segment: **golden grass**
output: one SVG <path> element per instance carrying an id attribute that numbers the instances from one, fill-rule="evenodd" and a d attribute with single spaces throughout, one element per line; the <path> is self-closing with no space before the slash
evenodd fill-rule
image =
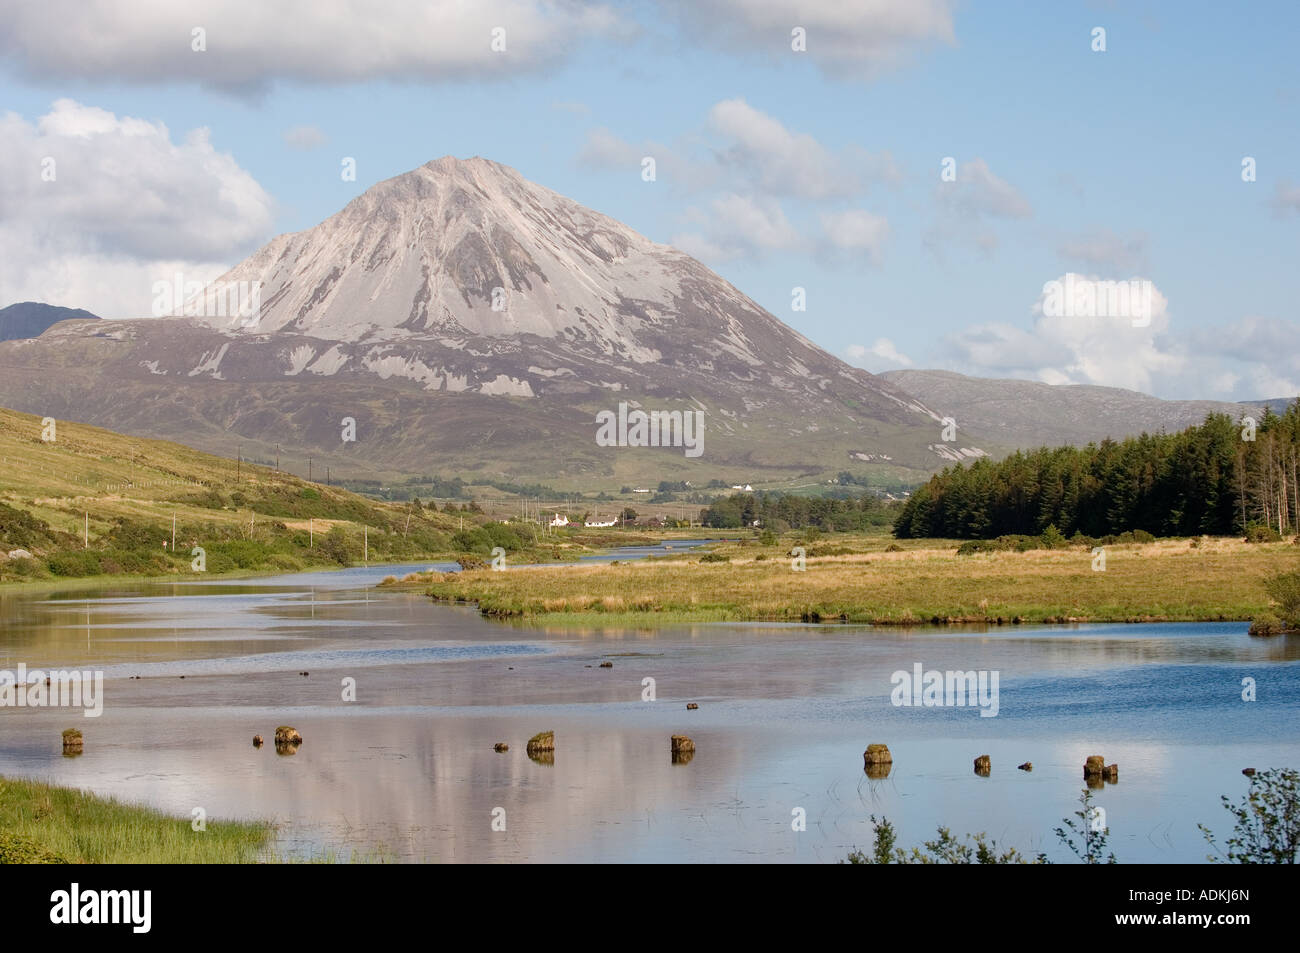
<path id="1" fill-rule="evenodd" d="M 915 540 L 902 552 L 885 553 L 880 538 L 835 538 L 836 547 L 854 549 L 850 554 L 807 558 L 805 572 L 794 571 L 785 546 L 727 545 L 717 549 L 731 557 L 730 563 L 700 563 L 697 556 L 611 565 L 591 564 L 534 568 L 513 572 L 476 571 L 422 576 L 430 595 L 440 601 L 477 603 L 484 615 L 531 618 L 549 623 L 588 620 L 594 615 L 627 617 L 645 623 L 697 620 L 843 621 L 894 624 L 937 622 L 1183 621 L 1248 620 L 1269 606 L 1262 578 L 1300 565 L 1300 548 L 1290 544 L 1246 544 L 1236 539 L 1202 539 L 1195 548 L 1185 539 L 1107 546 L 1105 571 L 1094 571 L 1091 551 L 1081 548 L 955 556 L 955 543 Z"/>

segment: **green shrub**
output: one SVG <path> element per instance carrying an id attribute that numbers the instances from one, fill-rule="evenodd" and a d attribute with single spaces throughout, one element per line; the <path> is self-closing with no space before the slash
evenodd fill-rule
<path id="1" fill-rule="evenodd" d="M 1247 526 L 1245 536 L 1245 542 L 1252 543 L 1270 543 L 1281 542 L 1281 536 L 1273 527 L 1258 523 L 1253 523 Z"/>

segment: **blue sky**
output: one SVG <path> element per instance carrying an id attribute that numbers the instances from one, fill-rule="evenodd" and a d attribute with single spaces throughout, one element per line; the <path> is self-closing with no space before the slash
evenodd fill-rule
<path id="1" fill-rule="evenodd" d="M 340 29 L 320 3 L 253 4 L 250 0 L 166 5 L 51 0 L 38 5 L 6 3 L 1 108 L 8 158 L 1 158 L 0 304 L 32 297 L 119 317 L 147 315 L 149 277 L 182 266 L 219 273 L 278 233 L 314 226 L 372 184 L 443 155 L 490 157 L 659 241 L 681 246 L 826 350 L 870 370 L 938 366 L 973 374 L 1134 387 L 1167 397 L 1237 399 L 1296 395 L 1300 380 L 1296 309 L 1300 239 L 1300 74 L 1294 60 L 1300 6 L 1255 2 L 1232 14 L 1207 3 L 993 3 L 712 0 L 575 5 L 545 0 L 492 2 L 348 3 L 369 29 Z M 1093 279 L 1142 279 L 1156 288 L 1159 312 L 1146 328 L 1119 321 L 1063 322 L 1040 312 L 1044 284 L 1070 273 Z M 57 200 L 31 181 L 42 158 L 60 159 Z M 505 25 L 506 52 L 488 51 L 490 25 Z M 356 158 L 357 181 L 340 180 L 341 158 Z M 807 51 L 791 50 L 790 28 L 804 26 Z M 656 158 L 656 181 L 641 180 L 641 157 Z M 191 50 L 191 24 L 205 28 L 205 51 Z M 791 310 L 793 287 L 807 289 L 807 311 Z M 957 182 L 940 181 L 943 158 L 955 159 Z M 1245 156 L 1256 160 L 1256 181 L 1241 180 Z M 1093 28 L 1105 28 L 1106 51 L 1094 51 Z"/>

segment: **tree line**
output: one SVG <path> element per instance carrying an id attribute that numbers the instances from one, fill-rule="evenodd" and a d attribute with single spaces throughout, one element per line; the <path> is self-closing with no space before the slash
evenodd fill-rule
<path id="1" fill-rule="evenodd" d="M 894 521 L 894 534 L 901 539 L 934 537 L 984 539 L 1013 534 L 1040 535 L 1051 525 L 1063 534 L 1098 537 L 1142 530 L 1157 536 L 1231 535 L 1265 527 L 1280 534 L 1296 531 L 1300 513 L 1300 402 L 1299 398 L 1280 415 L 1266 411 L 1258 421 L 1212 413 L 1200 424 L 1174 434 L 1148 434 L 1079 447 L 1042 448 L 1013 454 L 997 462 L 986 459 L 950 467 L 913 492 Z"/>

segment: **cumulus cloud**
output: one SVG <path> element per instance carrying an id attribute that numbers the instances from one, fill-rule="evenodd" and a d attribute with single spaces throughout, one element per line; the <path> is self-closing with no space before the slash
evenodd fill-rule
<path id="1" fill-rule="evenodd" d="M 1147 236 L 1137 233 L 1124 237 L 1108 229 L 1103 228 L 1064 238 L 1058 245 L 1057 254 L 1071 264 L 1082 264 L 1103 272 L 1131 274 L 1145 270 L 1147 262 Z"/>
<path id="2" fill-rule="evenodd" d="M 765 197 L 731 193 L 712 200 L 707 214 L 695 213 L 693 217 L 704 226 L 704 233 L 685 233 L 674 236 L 670 243 L 705 262 L 718 262 L 745 257 L 758 258 L 771 251 L 795 249 L 801 245 L 801 237 L 787 219 L 779 203 Z"/>
<path id="3" fill-rule="evenodd" d="M 283 136 L 284 142 L 289 148 L 301 151 L 309 151 L 324 146 L 328 141 L 328 137 L 319 128 L 309 125 L 299 125 L 286 130 Z"/>
<path id="4" fill-rule="evenodd" d="M 272 222 L 272 199 L 230 155 L 214 149 L 207 129 L 195 129 L 176 142 L 165 124 L 116 114 L 63 98 L 34 124 L 13 112 L 0 116 L 0 137 L 7 145 L 0 155 L 0 258 L 6 263 L 0 275 L 0 301 L 36 300 L 82 307 L 107 317 L 148 315 L 152 299 L 151 284 L 182 270 L 189 280 L 211 280 L 267 238 Z"/>
<path id="5" fill-rule="evenodd" d="M 1032 309 L 1034 324 L 1028 329 L 1005 323 L 979 324 L 951 335 L 947 340 L 959 364 L 982 376 L 1030 378 L 1053 384 L 1077 383 L 1119 387 L 1149 392 L 1157 378 L 1168 378 L 1185 368 L 1186 357 L 1170 349 L 1166 338 L 1169 327 L 1168 301 L 1152 283 L 1146 283 L 1150 303 L 1132 309 L 1099 303 L 1107 300 L 1097 285 L 1094 306 L 1061 308 L 1053 290 L 1046 286 Z M 1056 280 L 1056 288 L 1081 288 L 1100 279 L 1068 273 Z M 1083 299 L 1075 298 L 1075 305 L 1083 305 Z"/>
<path id="6" fill-rule="evenodd" d="M 949 0 L 872 0 L 850 4 L 840 0 L 669 0 L 663 5 L 677 12 L 688 37 L 703 45 L 715 46 L 775 61 L 804 57 L 828 75 L 844 79 L 869 80 L 903 65 L 919 51 L 936 44 L 955 44 L 952 4 Z M 797 53 L 792 50 L 792 30 L 800 26 L 806 33 L 806 52 Z"/>
<path id="7" fill-rule="evenodd" d="M 1170 399 L 1209 399 L 1245 401 L 1300 395 L 1300 350 L 1293 345 L 1300 336 L 1300 322 L 1251 315 L 1226 324 L 1181 329 L 1171 320 L 1168 301 L 1153 284 L 1151 288 L 1150 324 L 1135 326 L 1130 316 L 1110 314 L 1063 314 L 1054 305 L 1052 293 L 1045 289 L 1031 309 L 1033 319 L 1029 327 L 1009 322 L 982 323 L 948 336 L 943 343 L 948 359 L 940 361 L 951 369 L 981 377 L 1030 379 L 1052 384 L 1085 384 L 1126 388 Z M 1069 278 L 1077 281 L 1096 280 L 1068 273 L 1055 280 L 1063 287 Z"/>
<path id="8" fill-rule="evenodd" d="M 554 0 L 501 0 L 467 3 L 456 0 L 349 0 L 349 16 L 340 16 L 336 5 L 315 0 L 201 0 L 189 3 L 143 0 L 128 14 L 118 0 L 44 0 L 7 5 L 5 30 L 0 33 L 0 54 L 24 77 L 38 81 L 88 80 L 150 83 L 193 82 L 237 92 L 257 92 L 279 79 L 313 83 L 337 83 L 377 79 L 433 81 L 513 75 L 545 69 L 565 59 L 577 46 L 596 36 L 628 36 L 632 29 L 606 5 Z M 505 50 L 492 49 L 493 29 L 504 29 Z M 205 50 L 196 51 L 193 30 L 203 29 Z"/>
<path id="9" fill-rule="evenodd" d="M 700 194 L 723 188 L 708 201 L 686 209 L 686 218 L 702 227 L 675 235 L 671 243 L 704 261 L 713 263 L 745 257 L 760 257 L 764 251 L 801 248 L 818 251 L 829 264 L 838 260 L 877 261 L 890 230 L 887 219 L 856 208 L 817 212 L 818 205 L 862 195 L 876 182 L 896 183 L 902 176 L 889 153 L 872 154 L 860 149 L 830 150 L 811 135 L 790 130 L 785 124 L 740 99 L 719 101 L 709 112 L 706 124 L 687 139 L 707 143 L 703 154 L 650 142 L 632 143 L 603 127 L 589 130 L 576 162 L 585 168 L 640 172 L 643 157 L 655 158 L 657 181 Z M 803 239 L 787 218 L 781 200 L 800 199 L 810 226 L 820 221 L 821 235 Z"/>
<path id="10" fill-rule="evenodd" d="M 846 348 L 845 353 L 851 362 L 873 373 L 904 367 L 912 367 L 914 363 L 912 359 L 898 350 L 893 341 L 888 338 L 880 337 L 870 346 L 855 344 Z"/>

